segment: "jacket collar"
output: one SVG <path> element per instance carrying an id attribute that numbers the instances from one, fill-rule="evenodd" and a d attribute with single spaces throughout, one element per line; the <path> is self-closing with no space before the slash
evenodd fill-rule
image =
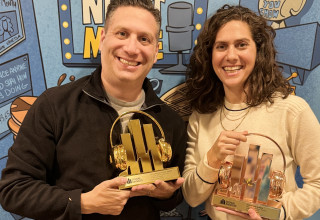
<path id="1" fill-rule="evenodd" d="M 101 65 L 99 65 L 96 69 L 91 75 L 85 84 L 83 88 L 83 91 L 94 98 L 99 100 L 106 103 L 107 99 L 105 97 L 105 93 L 102 85 L 101 76 Z M 144 82 L 143 83 L 143 88 L 145 92 L 145 106 L 146 108 L 150 107 L 154 105 L 164 104 L 164 102 L 156 95 L 148 78 L 145 78 Z"/>

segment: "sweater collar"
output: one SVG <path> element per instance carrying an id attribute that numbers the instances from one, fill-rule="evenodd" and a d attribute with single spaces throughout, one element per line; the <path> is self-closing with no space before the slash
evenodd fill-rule
<path id="1" fill-rule="evenodd" d="M 229 102 L 225 99 L 224 102 L 224 106 L 225 108 L 230 110 L 233 111 L 240 111 L 248 108 L 249 106 L 245 103 L 243 103 L 233 104 Z"/>
<path id="2" fill-rule="evenodd" d="M 99 100 L 104 102 L 107 101 L 104 90 L 102 85 L 101 76 L 101 65 L 100 65 L 95 69 L 97 70 L 93 71 L 91 75 L 85 84 L 83 88 L 83 91 L 93 97 Z M 156 95 L 148 78 L 145 78 L 142 88 L 144 89 L 145 93 L 145 107 L 149 107 L 155 105 L 164 104 L 157 95 Z"/>

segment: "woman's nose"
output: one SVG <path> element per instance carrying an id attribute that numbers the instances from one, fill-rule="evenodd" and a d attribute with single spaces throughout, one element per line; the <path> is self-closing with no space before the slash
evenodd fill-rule
<path id="1" fill-rule="evenodd" d="M 227 60 L 229 61 L 233 61 L 237 59 L 237 52 L 235 48 L 233 47 L 229 47 L 227 51 Z"/>

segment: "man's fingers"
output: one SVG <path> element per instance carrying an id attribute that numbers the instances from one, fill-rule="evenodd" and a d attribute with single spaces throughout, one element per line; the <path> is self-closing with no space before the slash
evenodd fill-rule
<path id="1" fill-rule="evenodd" d="M 154 184 L 157 188 L 162 189 L 167 189 L 169 187 L 173 188 L 175 190 L 181 187 L 184 181 L 184 178 L 180 177 L 175 181 L 173 182 L 165 182 L 160 180 L 156 180 Z"/>
<path id="2" fill-rule="evenodd" d="M 140 190 L 144 191 L 147 191 L 154 190 L 155 186 L 152 184 L 143 184 L 141 185 L 133 186 L 131 189 L 131 191 L 142 191 Z"/>
<path id="3" fill-rule="evenodd" d="M 179 187 L 182 186 L 183 182 L 184 184 L 185 179 L 183 177 L 179 177 L 176 181 L 175 184 L 179 186 Z"/>
<path id="4" fill-rule="evenodd" d="M 105 186 L 109 188 L 111 188 L 118 189 L 119 187 L 120 186 L 126 183 L 127 182 L 127 178 L 123 177 L 116 177 L 116 178 L 106 181 L 105 180 L 106 184 Z"/>
<path id="5" fill-rule="evenodd" d="M 173 184 L 175 190 L 176 190 L 182 186 L 184 182 L 185 179 L 181 177 L 179 177 L 175 182 L 171 182 L 171 184 Z"/>
<path id="6" fill-rule="evenodd" d="M 176 180 L 177 181 L 172 181 L 166 182 L 161 180 L 157 180 L 152 184 L 147 184 L 135 186 L 131 188 L 131 192 L 130 197 L 141 196 L 146 196 L 158 198 L 169 198 L 175 190 L 176 190 L 181 187 L 185 179 L 181 177 Z"/>

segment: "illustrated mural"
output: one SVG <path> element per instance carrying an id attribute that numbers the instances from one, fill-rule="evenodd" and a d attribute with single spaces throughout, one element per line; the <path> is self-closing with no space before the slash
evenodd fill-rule
<path id="1" fill-rule="evenodd" d="M 91 73 L 100 62 L 100 55 L 98 50 L 101 32 L 109 0 L 44 0 L 40 1 L 28 0 L 0 0 L 0 171 L 5 167 L 8 149 L 13 143 L 25 116 L 29 108 L 40 94 L 48 88 L 61 85 L 80 78 Z M 187 121 L 191 112 L 184 99 L 185 88 L 184 84 L 186 67 L 193 48 L 197 42 L 197 37 L 205 20 L 224 4 L 241 5 L 249 8 L 268 19 L 271 25 L 276 31 L 275 45 L 278 51 L 277 62 L 284 68 L 284 77 L 291 83 L 293 90 L 293 94 L 300 96 L 308 102 L 320 121 L 320 26 L 320 1 L 310 0 L 185 0 L 181 1 L 173 0 L 154 0 L 154 4 L 161 12 L 162 18 L 158 59 L 148 76 L 157 95 L 179 113 Z M 171 212 L 162 212 L 162 219 L 192 219 L 196 220 L 207 219 L 202 205 L 193 209 L 184 202 Z M 5 211 L 0 206 L 0 220 L 7 220 L 28 219 Z M 302 180 L 297 171 L 297 185 L 302 186 Z M 309 219 L 314 220 L 320 218 L 320 211 Z"/>

